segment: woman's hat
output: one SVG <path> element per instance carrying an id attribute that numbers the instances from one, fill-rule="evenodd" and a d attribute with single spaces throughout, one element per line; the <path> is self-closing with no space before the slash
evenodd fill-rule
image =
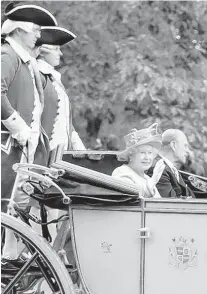
<path id="1" fill-rule="evenodd" d="M 55 26 L 57 25 L 57 21 L 53 15 L 47 10 L 39 6 L 35 5 L 27 4 L 23 5 L 19 5 L 19 3 L 11 2 L 6 6 L 4 14 L 8 19 L 16 21 L 20 21 L 31 22 L 40 26 Z"/>
<path id="2" fill-rule="evenodd" d="M 50 45 L 61 46 L 71 41 L 76 38 L 76 35 L 64 28 L 56 26 L 51 27 L 46 26 L 42 26 L 44 27 L 41 27 L 41 36 L 37 41 L 36 45 L 39 46 L 43 45 L 44 44 Z"/>
<path id="3" fill-rule="evenodd" d="M 135 147 L 137 147 L 141 145 L 146 145 L 144 144 L 150 145 L 156 148 L 156 149 L 160 149 L 162 142 L 162 138 L 161 134 L 158 130 L 158 125 L 159 124 L 155 123 L 150 126 L 150 127 L 143 129 L 139 130 L 135 129 L 135 128 L 131 130 L 129 134 L 127 134 L 124 138 L 126 146 L 125 150 L 120 152 L 118 156 L 120 160 L 128 160 L 129 152 Z"/>

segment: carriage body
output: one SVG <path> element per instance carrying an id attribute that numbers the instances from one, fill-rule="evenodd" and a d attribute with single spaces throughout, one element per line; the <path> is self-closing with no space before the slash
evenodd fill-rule
<path id="1" fill-rule="evenodd" d="M 70 205 L 70 219 L 72 232 L 73 250 L 81 279 L 86 293 L 103 294 L 123 294 L 127 293 L 148 294 L 167 294 L 195 293 L 204 294 L 207 290 L 205 275 L 207 271 L 207 232 L 206 228 L 207 220 L 207 201 L 203 199 L 141 199 L 137 204 L 111 203 L 102 205 L 99 201 L 92 204 L 86 202 Z M 74 152 L 66 152 L 62 158 L 65 163 L 63 168 L 67 171 L 67 163 L 72 164 L 91 169 L 110 175 L 113 169 L 123 163 L 118 161 L 115 153 L 84 154 L 84 158 L 73 157 Z M 96 179 L 89 177 L 89 182 Z"/>
<path id="2" fill-rule="evenodd" d="M 205 294 L 207 290 L 207 285 L 205 276 L 207 271 L 207 232 L 206 228 L 207 220 L 207 203 L 203 201 L 161 200 L 143 200 L 138 207 L 123 206 L 109 207 L 94 207 L 83 205 L 72 205 L 70 209 L 73 247 L 79 271 L 86 293 L 111 294 L 117 293 L 122 294 L 128 293 L 149 294 L 194 293 Z"/>
<path id="3" fill-rule="evenodd" d="M 123 163 L 117 160 L 116 152 L 95 152 L 91 151 L 86 154 L 82 152 L 67 152 L 63 154 L 57 152 L 51 165 L 51 170 L 47 169 L 47 180 L 49 175 L 59 175 L 60 181 L 55 184 L 59 191 L 50 190 L 50 186 L 43 195 L 42 202 L 46 205 L 53 203 L 51 207 L 67 210 L 69 214 L 73 254 L 81 282 L 84 289 L 84 294 L 160 294 L 207 293 L 207 283 L 205 277 L 207 270 L 207 201 L 203 199 L 166 199 L 162 198 L 156 199 L 139 199 L 136 187 L 115 179 L 110 176 L 113 169 Z M 62 294 L 76 293 L 69 273 L 62 268 L 65 286 L 61 290 Z M 39 248 L 40 257 L 43 250 L 47 260 L 46 245 L 43 249 Z M 40 237 L 31 231 L 33 239 Z M 56 237 L 61 243 L 63 235 Z M 45 177 L 37 174 L 41 181 Z M 55 265 L 52 270 L 56 276 Z M 12 220 L 8 228 L 12 229 Z M 69 182 L 69 187 L 62 187 Z M 54 256 L 57 262 L 62 262 Z M 67 221 L 64 226 L 69 226 Z"/>

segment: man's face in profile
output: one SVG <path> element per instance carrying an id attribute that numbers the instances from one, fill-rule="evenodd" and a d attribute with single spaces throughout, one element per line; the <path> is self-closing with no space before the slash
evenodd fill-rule
<path id="1" fill-rule="evenodd" d="M 175 146 L 174 154 L 177 160 L 180 164 L 185 164 L 187 160 L 189 157 L 190 150 L 189 149 L 189 144 L 187 138 L 184 133 L 180 133 L 176 135 Z"/>
<path id="2" fill-rule="evenodd" d="M 22 42 L 27 49 L 32 50 L 34 49 L 37 41 L 41 36 L 41 29 L 39 25 L 33 24 L 33 26 L 31 30 L 29 31 L 28 32 L 21 29 L 18 29 L 19 35 L 21 39 Z"/>

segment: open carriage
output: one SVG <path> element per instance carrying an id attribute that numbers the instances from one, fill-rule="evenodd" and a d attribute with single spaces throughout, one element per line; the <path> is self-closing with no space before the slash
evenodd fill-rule
<path id="1" fill-rule="evenodd" d="M 63 221 L 52 249 L 48 242 L 35 232 L 27 225 L 12 216 L 2 214 L 2 226 L 13 230 L 18 238 L 22 240 L 30 257 L 25 264 L 18 272 L 10 273 L 2 273 L 2 293 L 58 293 L 71 294 L 75 293 L 102 294 L 171 294 L 196 293 L 203 294 L 207 292 L 206 274 L 207 270 L 207 201 L 203 199 L 139 199 L 137 187 L 122 182 L 110 176 L 112 169 L 121 164 L 117 159 L 116 153 L 88 151 L 88 155 L 79 153 L 67 152 L 62 155 L 60 149 L 54 156 L 50 169 L 44 168 L 44 176 L 32 171 L 32 167 L 36 170 L 40 167 L 30 166 L 29 172 L 27 165 L 18 164 L 14 167 L 17 172 L 28 174 L 33 180 L 26 183 L 24 188 L 30 195 L 41 203 L 68 212 L 69 218 Z M 58 256 L 69 232 L 71 234 L 73 253 L 78 273 L 78 284 L 82 286 L 82 291 L 76 289 L 76 268 L 68 268 Z M 34 179 L 38 180 L 38 185 L 34 184 Z M 27 288 L 23 286 L 27 282 Z"/>

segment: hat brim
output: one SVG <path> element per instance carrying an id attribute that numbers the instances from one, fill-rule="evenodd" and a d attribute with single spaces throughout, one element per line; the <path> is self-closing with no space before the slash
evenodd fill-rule
<path id="1" fill-rule="evenodd" d="M 56 26 L 57 22 L 55 18 L 50 12 L 43 8 L 39 6 L 33 5 L 22 5 L 14 7 L 12 3 L 8 5 L 7 6 L 4 13 L 5 17 L 6 16 L 10 19 L 16 21 L 20 21 L 31 22 L 40 26 Z"/>
<path id="2" fill-rule="evenodd" d="M 42 44 L 53 45 L 61 46 L 71 41 L 76 38 L 76 35 L 69 31 L 69 30 L 59 27 L 42 27 L 41 30 L 41 36 L 37 41 L 36 45 L 39 46 L 44 45 Z"/>
<path id="3" fill-rule="evenodd" d="M 118 159 L 121 160 L 128 161 L 129 157 L 129 154 L 132 149 L 142 145 L 150 145 L 157 149 L 158 151 L 161 147 L 162 143 L 161 139 L 161 135 L 155 135 L 157 136 L 153 136 L 153 138 L 148 138 L 141 140 L 137 143 L 132 146 L 129 147 L 122 151 L 118 154 Z"/>

